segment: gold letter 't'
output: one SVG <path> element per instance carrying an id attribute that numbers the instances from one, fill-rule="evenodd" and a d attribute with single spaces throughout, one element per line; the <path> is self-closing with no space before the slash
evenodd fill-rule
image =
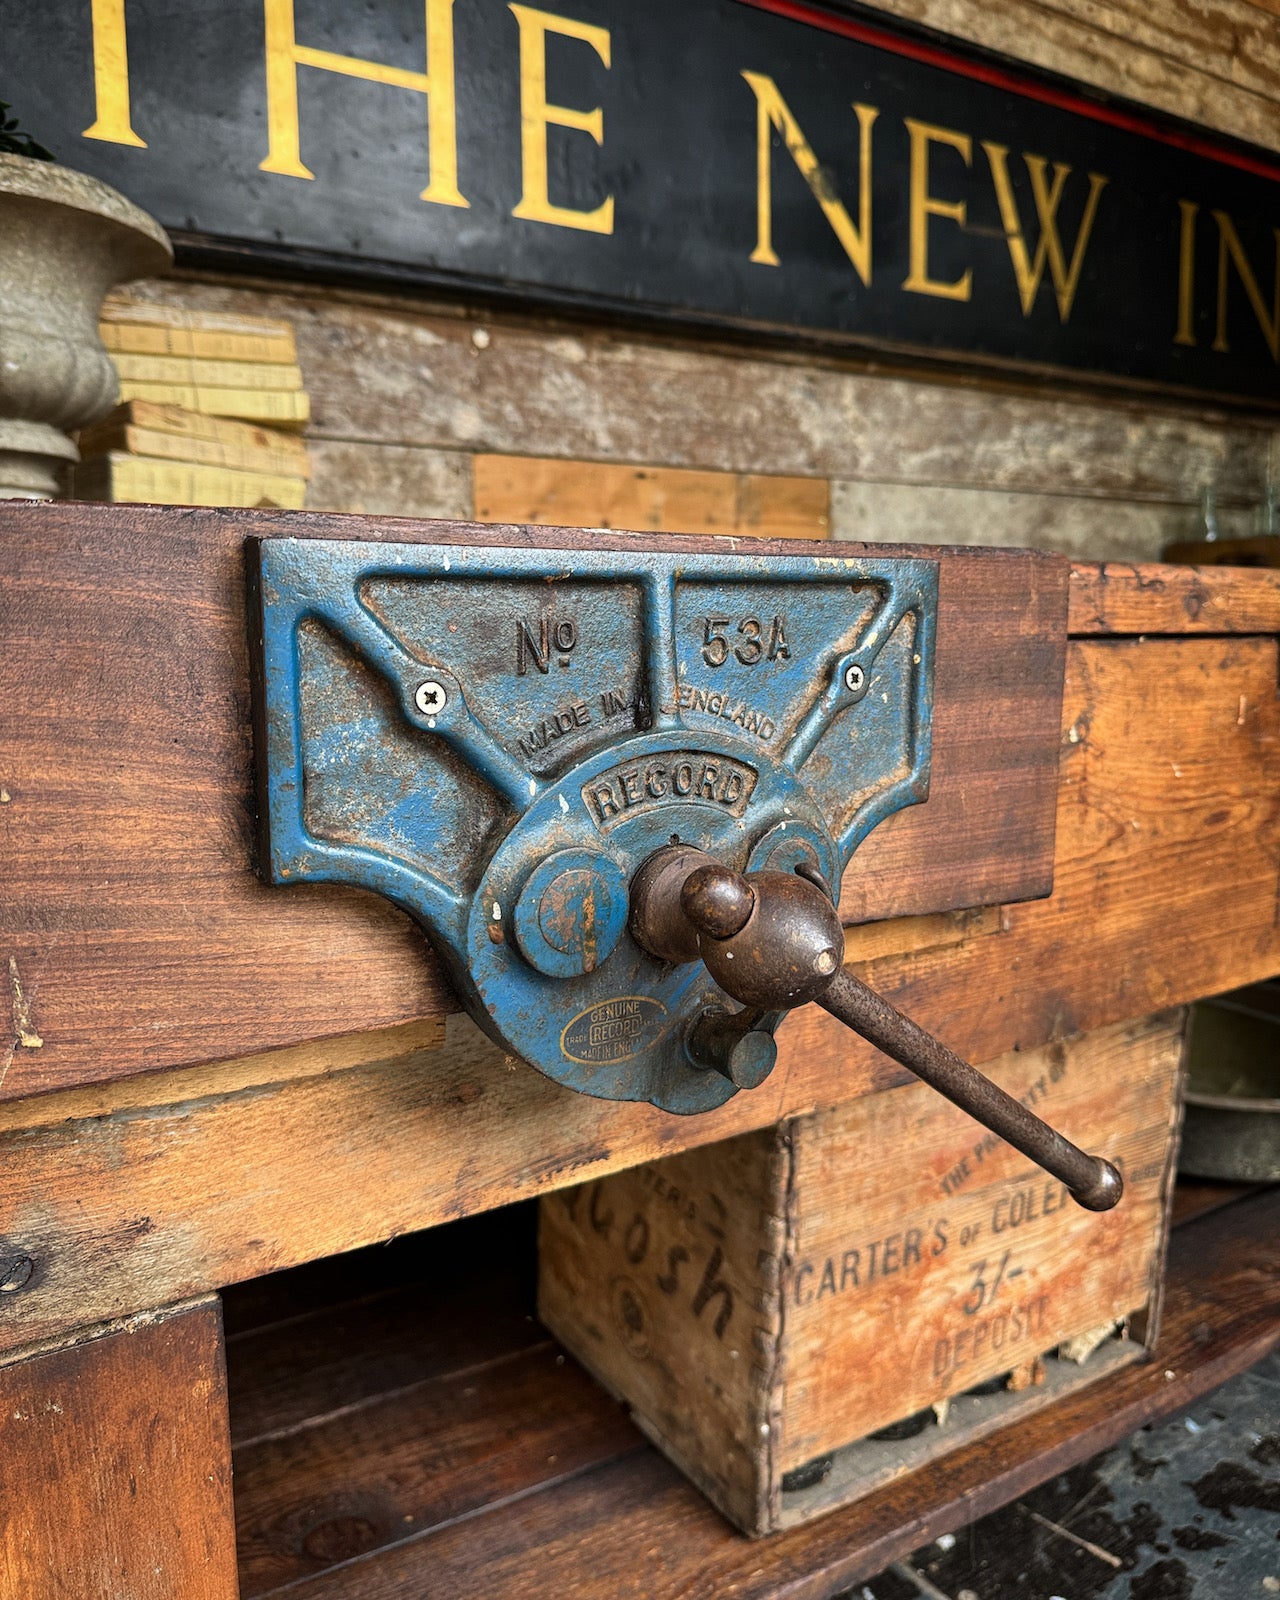
<path id="1" fill-rule="evenodd" d="M 84 137 L 146 149 L 146 142 L 132 129 L 128 72 L 128 53 L 124 0 L 92 0 L 91 8 L 96 116 L 94 122 L 82 132 Z"/>

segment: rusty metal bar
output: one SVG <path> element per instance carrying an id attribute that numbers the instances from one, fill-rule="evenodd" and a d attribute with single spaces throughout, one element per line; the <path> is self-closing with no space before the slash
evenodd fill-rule
<path id="1" fill-rule="evenodd" d="M 1121 1175 L 1110 1162 L 1081 1150 L 858 979 L 841 970 L 815 1002 L 1065 1184 L 1080 1205 L 1094 1211 L 1108 1210 L 1118 1202 L 1124 1190 Z"/>

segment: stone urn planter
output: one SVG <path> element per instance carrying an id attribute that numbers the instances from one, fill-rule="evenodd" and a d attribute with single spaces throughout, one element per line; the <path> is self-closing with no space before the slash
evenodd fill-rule
<path id="1" fill-rule="evenodd" d="M 117 372 L 98 334 L 99 313 L 107 290 L 119 283 L 165 271 L 173 259 L 170 244 L 161 226 L 105 183 L 51 162 L 0 152 L 0 498 L 53 498 L 68 464 L 79 458 L 69 433 L 104 416 L 118 396 Z"/>

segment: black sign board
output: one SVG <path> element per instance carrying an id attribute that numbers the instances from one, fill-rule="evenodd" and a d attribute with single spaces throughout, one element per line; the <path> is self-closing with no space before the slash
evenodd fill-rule
<path id="1" fill-rule="evenodd" d="M 887 350 L 1163 386 L 1238 399 L 1280 402 L 1280 157 L 1209 137 L 976 54 L 964 54 L 855 11 L 790 0 L 557 0 L 552 10 L 506 0 L 367 0 L 0 0 L 0 94 L 65 162 L 114 183 L 187 243 L 316 267 L 712 325 L 790 333 Z"/>

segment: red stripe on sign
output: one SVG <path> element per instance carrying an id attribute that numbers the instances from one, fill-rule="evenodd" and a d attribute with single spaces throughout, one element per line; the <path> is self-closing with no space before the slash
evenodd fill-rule
<path id="1" fill-rule="evenodd" d="M 1068 90 L 1028 80 L 997 65 L 969 60 L 942 47 L 894 35 L 871 24 L 832 15 L 797 0 L 739 0 L 744 4 L 944 70 L 1131 132 L 1280 183 L 1280 166 L 1248 154 L 1225 149 L 1193 131 L 1171 128 L 1133 112 L 1093 102 Z"/>

